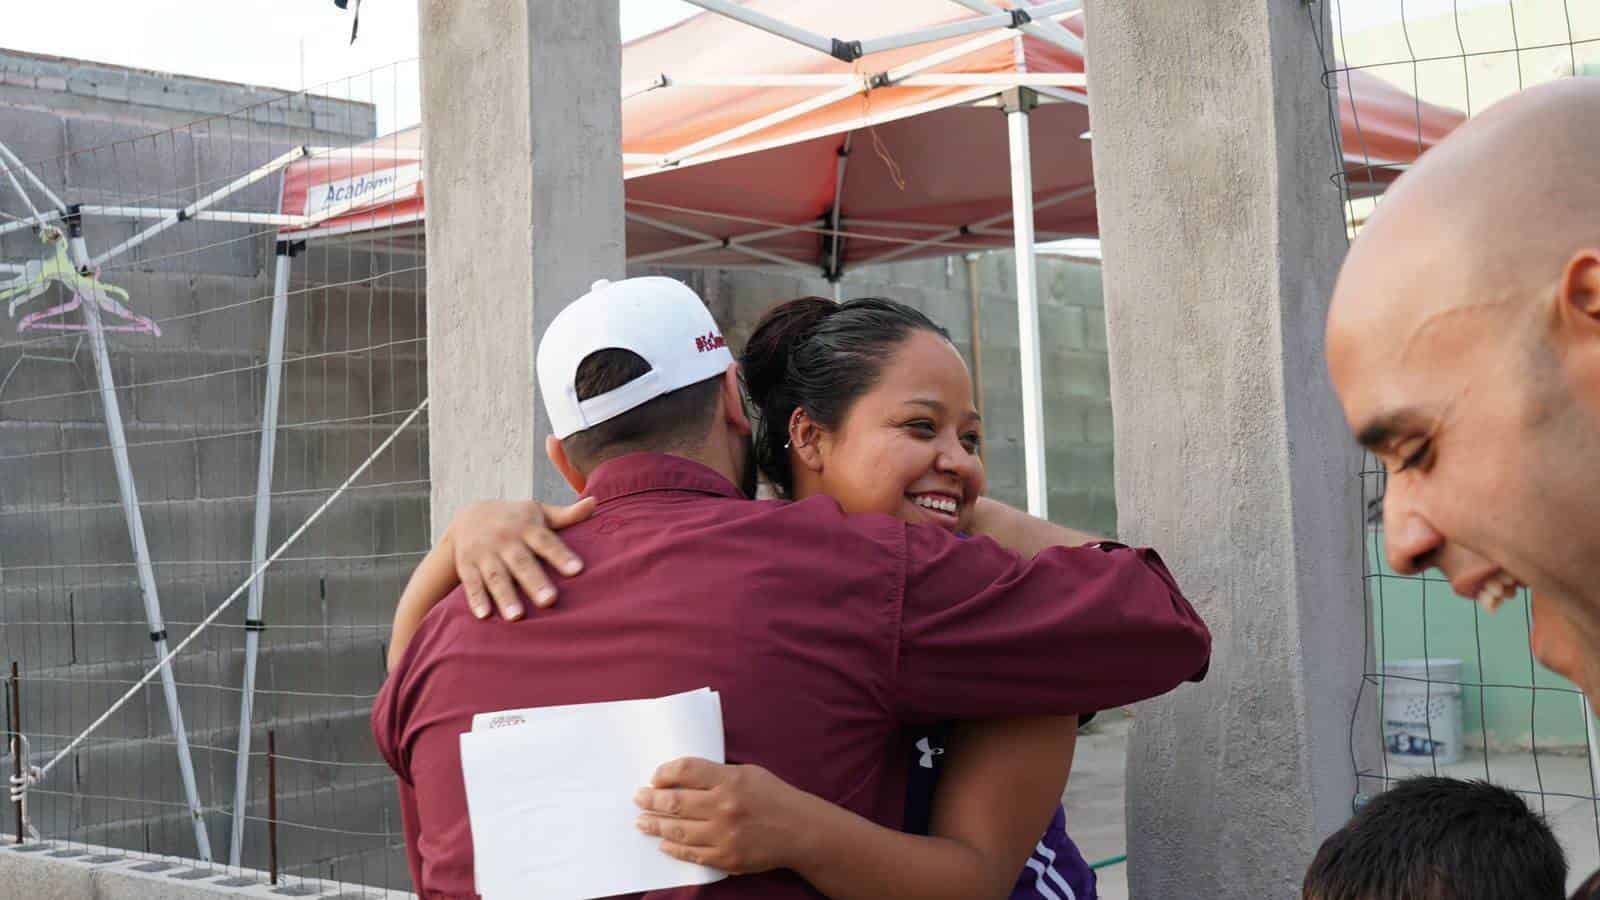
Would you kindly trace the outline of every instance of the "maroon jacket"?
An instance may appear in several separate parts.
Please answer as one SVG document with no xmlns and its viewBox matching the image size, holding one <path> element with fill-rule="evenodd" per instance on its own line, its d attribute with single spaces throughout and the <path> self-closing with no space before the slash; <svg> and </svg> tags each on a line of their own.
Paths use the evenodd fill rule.
<svg viewBox="0 0 1600 900">
<path fill-rule="evenodd" d="M 1210 635 L 1154 552 L 1111 545 L 1051 549 L 1025 561 L 986 538 L 963 540 L 937 527 L 913 525 L 882 515 L 847 516 L 827 497 L 795 503 L 746 501 L 726 479 L 697 463 L 667 455 L 637 454 L 607 462 L 594 472 L 587 492 L 601 501 L 593 517 L 561 534 L 587 565 L 583 575 L 562 583 L 560 605 L 516 623 L 474 620 L 459 589 L 432 611 L 374 702 L 373 730 L 381 751 L 398 776 L 413 880 L 424 897 L 473 897 L 472 851 L 457 739 L 476 712 L 666 695 L 707 686 L 721 692 L 728 762 L 761 764 L 791 784 L 892 828 L 900 825 L 905 797 L 904 728 L 938 720 L 1088 712 L 1140 701 L 1202 676 L 1209 661 Z M 820 896 L 792 872 L 780 871 L 647 895 L 656 898 L 784 898 Z"/>
</svg>

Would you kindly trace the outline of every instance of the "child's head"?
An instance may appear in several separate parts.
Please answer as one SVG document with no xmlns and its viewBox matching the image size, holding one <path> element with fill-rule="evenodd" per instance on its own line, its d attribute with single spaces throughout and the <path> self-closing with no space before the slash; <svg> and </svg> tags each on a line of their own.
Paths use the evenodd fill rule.
<svg viewBox="0 0 1600 900">
<path fill-rule="evenodd" d="M 1563 851 L 1547 824 L 1514 793 L 1491 784 L 1437 777 L 1418 777 L 1405 780 L 1366 804 L 1347 824 L 1324 843 L 1309 868 L 1302 893 L 1305 900 L 1563 900 L 1567 867 Z"/>
</svg>

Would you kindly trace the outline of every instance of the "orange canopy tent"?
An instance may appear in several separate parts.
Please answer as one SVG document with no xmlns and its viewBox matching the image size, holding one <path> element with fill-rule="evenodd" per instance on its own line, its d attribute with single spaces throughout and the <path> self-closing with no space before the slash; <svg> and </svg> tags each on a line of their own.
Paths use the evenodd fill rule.
<svg viewBox="0 0 1600 900">
<path fill-rule="evenodd" d="M 1023 376 L 1024 444 L 1030 512 L 1046 513 L 1034 256 L 1034 241 L 1097 235 L 1080 0 L 688 0 L 709 11 L 626 45 L 623 51 L 622 136 L 629 262 L 683 266 L 796 268 L 837 281 L 850 266 L 1015 246 Z M 356 147 L 316 153 L 286 169 L 280 213 L 300 220 L 282 231 L 284 240 L 343 235 L 388 241 L 420 241 L 425 202 L 419 131 L 413 129 Z M 1374 193 L 1465 118 L 1455 111 L 1425 104 L 1365 73 L 1349 70 L 1337 82 L 1345 162 L 1353 194 Z"/>
<path fill-rule="evenodd" d="M 847 61 L 710 11 L 626 45 L 623 55 L 623 143 L 629 261 L 692 266 L 797 266 L 836 277 L 848 266 L 1012 245 L 1011 145 L 998 102 L 1007 91 L 1030 90 L 1038 105 L 1028 117 L 1035 235 L 1039 240 L 1096 235 L 1083 55 L 1021 29 L 1001 26 L 865 55 Z M 424 210 L 419 127 L 356 146 L 317 153 L 287 168 L 280 212 L 307 219 L 284 229 L 284 238 L 377 233 L 416 235 Z M 1426 104 L 1360 70 L 1340 74 L 1338 92 L 1346 169 L 1355 195 L 1380 191 L 1399 171 L 1463 120 L 1461 113 Z M 986 15 L 948 0 L 754 0 L 733 6 L 815 34 L 887 34 L 975 27 Z M 1049 19 L 1062 32 L 1081 40 L 1083 25 L 1074 3 L 1035 4 L 1033 26 Z M 1052 17 L 1036 11 L 1061 7 Z"/>
</svg>

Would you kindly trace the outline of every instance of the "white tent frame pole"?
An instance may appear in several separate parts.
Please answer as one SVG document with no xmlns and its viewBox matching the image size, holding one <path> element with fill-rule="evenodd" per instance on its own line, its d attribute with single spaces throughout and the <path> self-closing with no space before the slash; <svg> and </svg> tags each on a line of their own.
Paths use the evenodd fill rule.
<svg viewBox="0 0 1600 900">
<path fill-rule="evenodd" d="M 1049 17 L 1056 13 L 1081 10 L 1081 0 L 1068 0 L 1064 3 L 1026 4 L 1019 9 L 1035 19 L 1021 26 L 1023 31 L 1034 37 L 1062 48 L 1082 57 L 1086 55 L 1083 43 L 1076 36 Z M 1010 12 L 1002 10 L 986 0 L 951 0 L 968 9 L 986 15 L 1004 14 L 1007 19 L 1011 18 Z"/>
<path fill-rule="evenodd" d="M 0 226 L 0 235 L 36 227 L 44 223 L 60 219 L 64 213 L 58 210 L 51 209 L 42 211 L 36 215 L 10 222 Z"/>
<path fill-rule="evenodd" d="M 1033 99 L 1025 88 L 1007 96 L 1006 114 L 1010 153 L 1020 359 L 1026 492 L 1028 513 L 1048 519 L 1047 467 L 1043 427 L 1042 372 L 1039 326 L 1037 270 L 1034 242 L 1034 211 L 1029 120 Z"/>
<path fill-rule="evenodd" d="M 828 37 L 807 30 L 725 0 L 686 0 L 692 4 L 846 62 L 874 53 L 935 42 L 990 28 L 1014 28 L 1015 18 L 1012 13 L 987 5 L 981 17 L 901 33 L 854 41 Z M 1052 0 L 1025 11 L 1035 19 L 1079 11 L 1082 0 Z M 1045 28 L 1035 27 L 1030 33 L 1082 55 L 1082 45 L 1067 31 L 1067 39 Z M 975 11 L 979 8 L 957 0 Z M 1025 30 L 1035 23 L 1023 24 Z"/>
<path fill-rule="evenodd" d="M 907 76 L 893 83 L 898 86 L 914 87 L 937 86 L 980 86 L 1007 87 L 1030 86 L 1083 87 L 1088 83 L 1084 73 L 1038 73 L 1015 72 L 1011 73 L 929 73 Z M 830 74 L 757 74 L 746 74 L 672 76 L 669 81 L 669 87 L 744 87 L 829 88 L 860 84 L 862 76 L 846 73 Z M 662 156 L 658 154 L 624 154 L 635 162 L 645 162 Z"/>
<path fill-rule="evenodd" d="M 837 41 L 744 7 L 729 0 L 686 0 L 691 4 L 830 56 L 835 56 Z"/>
<path fill-rule="evenodd" d="M 964 232 L 970 232 L 975 229 L 988 227 L 1015 217 L 1015 209 L 987 218 L 960 228 L 951 229 L 926 240 L 912 243 L 873 258 L 872 263 L 888 262 L 925 247 L 937 245 L 962 236 Z M 1094 188 L 1092 184 L 1077 187 L 1032 205 L 1032 211 L 1045 209 L 1079 198 L 1093 192 Z"/>
<path fill-rule="evenodd" d="M 165 660 L 168 654 L 167 637 L 152 563 L 129 456 L 126 436 L 98 302 L 92 298 L 81 304 L 96 368 L 103 414 L 106 422 L 122 506 L 133 552 L 150 635 L 158 658 Z M 172 667 L 168 662 L 162 666 L 160 673 L 165 703 L 176 747 L 181 778 L 195 836 L 198 859 L 207 862 L 212 860 L 209 838 L 200 801 L 191 752 Z M 69 248 L 77 266 L 87 266 L 89 258 L 79 222 L 73 220 Z"/>
<path fill-rule="evenodd" d="M 197 212 L 184 218 L 205 221 L 272 226 L 302 227 L 307 223 L 307 216 L 238 211 L 208 210 Z M 133 206 L 80 205 L 79 213 L 114 218 L 163 219 L 175 216 L 180 211 L 176 208 Z"/>
<path fill-rule="evenodd" d="M 1060 24 L 1060 20 L 1052 16 L 1041 16 L 1042 3 L 1038 0 L 1020 0 L 1020 5 L 1034 20 L 1024 27 L 1024 31 L 1043 40 L 1053 42 L 1087 60 L 1088 51 L 1085 42 L 1087 38 L 1081 38 Z M 1082 13 L 1082 0 L 1077 3 L 1077 12 Z"/>
<path fill-rule="evenodd" d="M 5 173 L 7 178 L 15 191 L 20 197 L 33 218 L 39 218 L 40 211 L 33 202 L 32 198 L 17 179 L 13 167 L 5 165 Z M 5 156 L 10 157 L 9 148 Z M 0 142 L 0 147 L 5 146 Z"/>
<path fill-rule="evenodd" d="M 1013 28 L 1014 17 L 1012 12 L 983 4 L 989 8 L 980 10 L 983 14 L 977 17 L 905 32 L 860 41 L 861 55 L 866 55 L 959 37 L 993 28 Z M 1036 10 L 1040 16 L 1076 11 L 1081 4 L 1079 0 L 1054 0 Z M 978 11 L 980 7 L 962 3 Z"/>
<path fill-rule="evenodd" d="M 1586 694 L 1580 694 L 1580 705 L 1586 724 L 1587 749 L 1591 778 L 1591 788 L 1592 794 L 1600 791 L 1600 745 L 1597 745 L 1597 738 L 1594 712 Z"/>
<path fill-rule="evenodd" d="M 677 166 L 696 155 L 804 115 L 815 110 L 827 107 L 868 90 L 867 80 L 863 78 L 856 82 L 820 94 L 801 102 L 692 143 L 665 155 L 662 166 Z"/>
<path fill-rule="evenodd" d="M 833 284 L 835 302 L 839 300 L 839 282 L 842 272 L 842 245 L 844 238 L 840 231 L 840 224 L 842 217 L 842 201 L 849 159 L 851 153 L 854 132 L 847 132 L 836 154 L 835 188 L 830 214 L 829 254 L 826 275 Z"/>
<path fill-rule="evenodd" d="M 664 155 L 662 168 L 680 165 L 697 155 L 749 135 L 804 115 L 810 112 L 842 101 L 877 86 L 891 86 L 907 78 L 999 42 L 1013 39 L 1017 35 L 1009 28 L 1000 28 L 991 32 L 941 50 L 873 76 L 864 75 L 854 84 L 848 84 L 690 144 Z M 1062 10 L 1058 15 L 1076 14 L 1076 11 Z"/>
<path fill-rule="evenodd" d="M 878 81 L 884 86 L 894 85 L 937 66 L 965 56 L 994 44 L 1015 39 L 1017 35 L 1011 28 L 1000 28 L 990 33 L 937 51 L 920 59 L 911 61 L 884 72 Z M 1077 11 L 1068 10 L 1052 14 L 1059 16 L 1078 15 Z"/>
<path fill-rule="evenodd" d="M 708 240 L 697 243 L 644 254 L 629 256 L 626 261 L 630 264 L 645 264 L 689 255 L 705 250 L 715 249 L 722 246 L 722 242 L 718 240 Z"/>
<path fill-rule="evenodd" d="M 1062 88 L 1036 84 L 1026 85 L 1032 87 L 1043 97 L 1047 97 L 1054 101 L 1071 103 L 1077 105 L 1088 106 L 1087 96 Z M 1084 87 L 1088 86 L 1085 80 Z"/>
<path fill-rule="evenodd" d="M 912 118 L 926 112 L 962 106 L 986 96 L 994 96 L 994 88 L 981 86 L 964 89 L 960 96 L 940 98 L 911 106 L 869 113 L 846 123 L 832 123 L 797 134 L 791 134 L 778 138 L 766 138 L 752 144 L 721 149 L 699 155 L 691 159 L 683 159 L 647 168 L 624 168 L 624 181 L 647 176 L 671 169 L 704 164 L 724 159 L 750 155 L 770 149 L 791 146 L 812 140 L 835 137 L 847 131 L 863 129 L 902 119 Z"/>
<path fill-rule="evenodd" d="M 886 220 L 856 218 L 847 216 L 841 219 L 841 224 L 846 227 L 859 226 L 901 229 L 911 231 L 944 232 L 949 230 L 949 225 L 941 223 L 902 222 Z"/>
<path fill-rule="evenodd" d="M 712 244 L 707 249 L 718 246 L 723 246 L 732 251 L 785 266 L 801 268 L 811 273 L 814 269 L 796 260 L 743 245 L 735 238 L 722 239 L 707 233 L 634 212 L 625 212 L 625 218 L 674 234 Z M 756 235 L 745 236 L 746 240 L 756 239 Z M 777 233 L 794 229 L 778 229 Z"/>
<path fill-rule="evenodd" d="M 251 570 L 263 573 L 250 584 L 245 619 L 245 655 L 240 705 L 231 827 L 229 866 L 240 867 L 249 795 L 250 750 L 252 739 L 254 697 L 266 575 L 264 569 L 270 526 L 271 496 L 281 388 L 289 281 L 296 244 L 280 240 L 276 248 L 274 282 L 255 502 Z"/>
<path fill-rule="evenodd" d="M 4 143 L 0 141 L 0 154 L 10 165 L 9 171 L 21 171 L 24 175 L 50 202 L 57 210 L 66 210 L 66 205 L 57 194 L 10 150 Z"/>
<path fill-rule="evenodd" d="M 969 252 L 987 250 L 992 247 L 953 243 L 946 239 L 951 236 L 961 236 L 962 228 L 951 229 L 945 225 L 885 222 L 886 226 L 896 228 L 903 227 L 926 230 L 933 229 L 945 230 L 945 234 L 922 240 L 914 240 L 886 235 L 845 230 L 844 239 L 910 246 L 912 250 L 930 246 L 943 246 L 955 252 Z M 750 224 L 773 225 L 765 220 L 644 200 L 630 200 L 630 204 L 671 212 Z M 728 239 L 732 243 L 754 240 L 788 232 L 807 233 L 826 238 L 831 233 L 829 227 L 809 221 L 805 223 L 773 227 L 767 231 L 752 233 Z M 1035 209 L 1045 209 L 1093 191 L 1091 186 L 1077 188 L 1037 203 Z M 630 258 L 630 261 L 640 262 L 688 252 L 688 247 L 678 247 Z M 707 234 L 706 249 L 723 244 L 724 240 Z M 1012 215 L 1009 211 L 982 221 L 990 223 L 1008 219 Z M 880 262 L 879 257 L 869 261 Z"/>
<path fill-rule="evenodd" d="M 91 261 L 93 266 L 99 266 L 106 261 L 134 248 L 223 199 L 273 174 L 308 154 L 307 147 L 300 146 L 263 165 L 187 206 L 164 217 L 155 224 L 99 255 Z"/>
</svg>

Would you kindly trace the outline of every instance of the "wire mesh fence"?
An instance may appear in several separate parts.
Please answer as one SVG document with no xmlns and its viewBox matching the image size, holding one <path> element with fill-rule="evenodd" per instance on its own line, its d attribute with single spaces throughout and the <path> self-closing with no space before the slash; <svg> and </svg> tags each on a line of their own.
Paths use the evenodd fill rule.
<svg viewBox="0 0 1600 900">
<path fill-rule="evenodd" d="M 1384 553 L 1382 503 L 1386 477 L 1382 465 L 1369 454 L 1359 477 L 1367 517 L 1364 549 L 1365 597 L 1371 643 L 1363 689 L 1380 719 L 1381 748 L 1352 747 L 1357 764 L 1360 794 L 1378 793 L 1395 780 L 1420 773 L 1486 779 L 1518 791 L 1551 822 L 1567 853 L 1575 880 L 1600 866 L 1600 803 L 1597 799 L 1593 721 L 1583 697 L 1574 686 L 1538 665 L 1530 650 L 1531 615 L 1525 591 L 1492 615 L 1456 596 L 1438 572 L 1403 577 L 1388 568 Z M 1328 65 L 1323 79 L 1331 92 L 1360 94 L 1359 72 L 1375 76 L 1416 97 L 1417 151 L 1423 150 L 1428 104 L 1472 115 L 1528 86 L 1556 78 L 1600 75 L 1600 6 L 1550 0 L 1332 0 L 1328 29 L 1313 15 Z M 1345 159 L 1360 158 L 1333 176 L 1342 189 L 1348 228 L 1353 236 L 1381 200 L 1381 186 L 1405 168 L 1385 159 L 1358 120 L 1343 132 Z"/>
<path fill-rule="evenodd" d="M 131 99 L 118 116 L 0 107 L 0 293 L 12 316 L 0 325 L 0 662 L 18 664 L 4 707 L 26 744 L 7 740 L 0 765 L 45 769 L 29 791 L 23 832 L 54 848 L 106 847 L 224 874 L 267 869 L 308 891 L 343 885 L 404 889 L 408 884 L 392 777 L 371 744 L 366 717 L 381 680 L 394 598 L 428 543 L 424 271 L 415 132 L 396 128 L 414 123 L 417 65 L 411 60 L 307 91 L 219 109 L 258 90 L 212 83 L 194 89 L 191 123 L 170 127 L 174 98 Z M 6 803 L 0 832 L 19 831 Z"/>
</svg>

